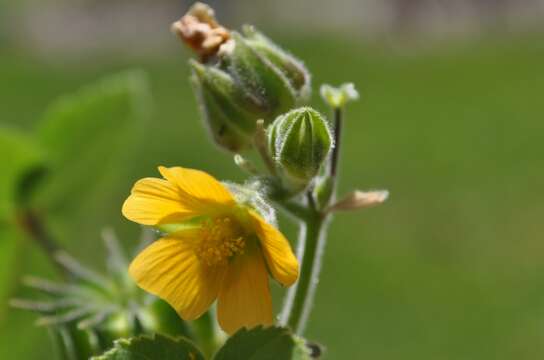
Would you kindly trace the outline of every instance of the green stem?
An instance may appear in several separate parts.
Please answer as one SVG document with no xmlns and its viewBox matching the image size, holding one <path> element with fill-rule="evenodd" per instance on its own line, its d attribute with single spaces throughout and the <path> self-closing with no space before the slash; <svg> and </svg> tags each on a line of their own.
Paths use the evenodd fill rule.
<svg viewBox="0 0 544 360">
<path fill-rule="evenodd" d="M 314 211 L 312 215 L 304 219 L 301 224 L 297 254 L 301 266 L 299 279 L 296 285 L 289 289 L 281 316 L 281 320 L 282 324 L 287 325 L 297 334 L 302 335 L 312 306 L 316 289 L 318 282 L 321 265 L 321 259 L 326 241 L 326 230 L 327 218 L 320 213 Z"/>
<path fill-rule="evenodd" d="M 302 221 L 306 218 L 311 215 L 311 209 L 300 203 L 296 201 L 290 200 L 283 201 L 281 200 L 273 200 L 276 205 L 289 215 L 297 220 Z"/>
<path fill-rule="evenodd" d="M 52 237 L 48 232 L 42 218 L 38 214 L 38 213 L 30 209 L 26 209 L 21 211 L 17 219 L 17 221 L 20 227 L 44 252 L 53 265 L 58 269 L 60 274 L 64 276 L 66 275 L 66 270 L 56 261 L 55 254 L 61 250 L 60 246 L 56 243 Z"/>
<path fill-rule="evenodd" d="M 334 180 L 336 177 L 338 168 L 340 149 L 341 140 L 342 132 L 342 118 L 343 113 L 341 108 L 334 108 L 333 115 L 334 113 L 334 147 L 332 151 L 331 157 L 330 168 L 330 175 Z"/>
<path fill-rule="evenodd" d="M 198 342 L 203 352 L 207 357 L 211 357 L 219 347 L 222 342 L 218 333 L 218 330 L 215 323 L 215 316 L 214 309 L 212 308 L 197 319 L 192 322 L 192 329 L 197 342 Z"/>
<path fill-rule="evenodd" d="M 301 221 L 297 252 L 297 256 L 301 265 L 299 278 L 297 284 L 288 290 L 280 317 L 280 322 L 284 325 L 288 325 L 298 336 L 303 334 L 313 304 L 321 267 L 321 261 L 326 241 L 329 216 L 317 210 L 312 196 L 309 192 L 306 204 L 277 201 L 285 210 Z M 335 146 L 332 152 L 329 164 L 329 175 L 333 182 L 333 191 L 329 203 L 335 198 L 334 194 L 338 180 L 338 169 L 342 128 L 342 121 L 343 113 L 341 108 L 334 108 L 334 130 Z"/>
</svg>

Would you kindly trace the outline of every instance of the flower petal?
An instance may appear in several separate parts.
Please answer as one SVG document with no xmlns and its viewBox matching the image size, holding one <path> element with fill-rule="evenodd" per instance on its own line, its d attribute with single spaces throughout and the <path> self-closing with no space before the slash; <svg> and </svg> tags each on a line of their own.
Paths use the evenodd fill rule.
<svg viewBox="0 0 544 360">
<path fill-rule="evenodd" d="M 122 212 L 125 217 L 130 220 L 145 225 L 157 225 L 162 223 L 182 221 L 196 215 L 195 211 L 183 205 L 181 196 L 178 188 L 166 180 L 154 178 L 145 178 L 136 182 L 132 189 L 131 194 L 123 204 Z"/>
<path fill-rule="evenodd" d="M 242 327 L 251 328 L 258 325 L 267 325 L 272 324 L 273 320 L 271 296 L 269 289 L 268 275 L 262 254 L 256 247 L 251 251 L 239 256 L 236 256 L 229 265 L 219 293 L 218 302 L 218 320 L 221 328 L 229 334 L 232 334 Z"/>
<path fill-rule="evenodd" d="M 284 286 L 291 286 L 297 280 L 299 273 L 299 266 L 298 261 L 294 254 L 288 241 L 279 230 L 272 225 L 266 222 L 262 217 L 255 213 L 250 212 L 254 222 L 255 230 L 259 238 L 268 267 L 273 276 L 278 282 Z"/>
<path fill-rule="evenodd" d="M 230 192 L 220 182 L 210 175 L 202 171 L 179 167 L 175 167 L 167 168 L 162 166 L 158 168 L 163 177 L 173 184 L 177 185 L 181 192 L 185 195 L 184 198 L 188 207 L 195 208 L 200 208 L 204 205 L 205 206 L 215 205 L 219 204 L 224 205 L 232 205 L 235 201 Z"/>
<path fill-rule="evenodd" d="M 142 251 L 132 262 L 129 269 L 130 274 L 141 288 L 167 301 L 178 313 L 184 320 L 193 320 L 202 315 L 211 305 L 217 297 L 225 269 L 218 267 L 209 267 L 200 263 L 193 250 L 196 233 L 191 231 L 180 232 L 158 240 Z"/>
</svg>

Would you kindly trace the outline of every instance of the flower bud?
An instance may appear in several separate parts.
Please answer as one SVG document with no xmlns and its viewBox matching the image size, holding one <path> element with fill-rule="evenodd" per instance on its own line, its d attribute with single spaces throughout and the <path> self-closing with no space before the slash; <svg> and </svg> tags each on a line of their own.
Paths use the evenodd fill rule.
<svg viewBox="0 0 544 360">
<path fill-rule="evenodd" d="M 376 206 L 386 201 L 389 196 L 389 192 L 385 190 L 372 191 L 366 192 L 357 190 L 352 192 L 345 197 L 329 207 L 327 210 L 328 212 L 341 211 L 352 211 Z"/>
<path fill-rule="evenodd" d="M 341 108 L 345 106 L 348 102 L 354 101 L 359 99 L 359 94 L 355 87 L 353 83 L 344 83 L 338 87 L 334 87 L 327 84 L 323 84 L 320 89 L 320 94 L 323 99 L 330 107 L 335 108 Z"/>
<path fill-rule="evenodd" d="M 191 61 L 193 72 L 192 80 L 194 84 L 203 117 L 215 142 L 222 147 L 233 152 L 238 152 L 251 146 L 257 119 L 263 119 L 266 126 L 277 116 L 306 101 L 310 94 L 310 76 L 302 64 L 292 56 L 282 50 L 271 41 L 250 27 L 244 28 L 244 36 L 237 32 L 228 30 L 218 24 L 210 7 L 198 2 L 190 9 L 188 13 L 172 26 L 173 31 L 199 56 L 199 62 Z"/>
<path fill-rule="evenodd" d="M 254 103 L 249 97 L 234 81 L 230 75 L 219 69 L 203 65 L 192 60 L 190 64 L 193 69 L 192 81 L 200 107 L 202 116 L 210 134 L 217 144 L 226 149 L 235 152 L 243 150 L 251 145 L 256 119 L 252 110 L 258 110 Z"/>
<path fill-rule="evenodd" d="M 243 28 L 243 32 L 246 38 L 247 43 L 259 54 L 276 66 L 288 79 L 291 85 L 295 91 L 298 103 L 309 100 L 311 93 L 311 78 L 310 74 L 301 61 L 297 59 L 292 55 L 282 49 L 263 34 L 259 32 L 252 26 L 247 25 Z"/>
<path fill-rule="evenodd" d="M 286 184 L 293 190 L 300 190 L 306 187 L 315 176 L 326 159 L 332 146 L 332 137 L 326 121 L 318 112 L 308 107 L 301 107 L 278 117 L 268 129 L 268 144 L 270 153 L 275 161 L 280 175 Z"/>
</svg>

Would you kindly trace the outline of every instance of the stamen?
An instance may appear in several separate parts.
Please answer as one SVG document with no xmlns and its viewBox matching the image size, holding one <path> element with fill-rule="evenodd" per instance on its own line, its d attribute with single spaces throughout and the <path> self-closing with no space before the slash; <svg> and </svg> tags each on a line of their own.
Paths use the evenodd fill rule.
<svg viewBox="0 0 544 360">
<path fill-rule="evenodd" d="M 226 265 L 231 257 L 237 254 L 243 254 L 245 245 L 244 235 L 240 225 L 234 218 L 227 216 L 206 220 L 202 225 L 198 244 L 195 248 L 195 252 L 200 261 L 209 266 Z"/>
</svg>

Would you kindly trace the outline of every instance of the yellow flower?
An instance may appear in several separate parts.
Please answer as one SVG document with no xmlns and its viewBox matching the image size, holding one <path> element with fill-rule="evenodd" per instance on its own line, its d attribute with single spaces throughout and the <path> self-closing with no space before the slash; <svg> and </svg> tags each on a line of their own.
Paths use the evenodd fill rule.
<svg viewBox="0 0 544 360">
<path fill-rule="evenodd" d="M 202 315 L 217 298 L 218 323 L 230 335 L 242 327 L 251 327 L 261 324 L 271 324 L 273 320 L 271 299 L 268 281 L 268 272 L 283 286 L 291 286 L 298 278 L 298 263 L 287 240 L 275 227 L 264 220 L 254 208 L 236 201 L 235 196 L 221 183 L 205 172 L 178 167 L 169 168 L 158 167 L 164 179 L 146 178 L 137 181 L 122 208 L 123 215 L 130 220 L 143 224 L 171 230 L 167 235 L 151 244 L 138 255 L 129 268 L 130 274 L 143 289 L 167 301 L 183 319 L 192 320 Z"/>
</svg>

